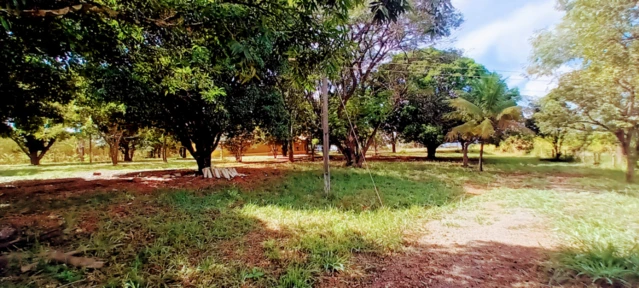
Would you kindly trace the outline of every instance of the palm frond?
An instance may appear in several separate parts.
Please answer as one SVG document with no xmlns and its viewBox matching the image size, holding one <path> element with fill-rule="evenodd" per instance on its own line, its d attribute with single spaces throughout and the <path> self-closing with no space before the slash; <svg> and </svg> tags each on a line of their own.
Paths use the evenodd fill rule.
<svg viewBox="0 0 639 288">
<path fill-rule="evenodd" d="M 454 141 L 461 137 L 463 139 L 469 139 L 473 137 L 474 135 L 475 137 L 474 132 L 476 125 L 477 124 L 471 121 L 470 121 L 455 127 L 451 129 L 449 133 L 447 133 L 446 138 L 450 141 Z"/>
<path fill-rule="evenodd" d="M 492 121 L 486 117 L 479 125 L 475 126 L 473 133 L 477 136 L 483 139 L 487 139 L 491 137 L 495 132 Z"/>
<path fill-rule="evenodd" d="M 469 101 L 463 98 L 457 98 L 449 100 L 449 105 L 453 108 L 457 110 L 460 114 L 462 114 L 473 117 L 481 117 L 482 113 L 482 109 L 476 105 Z"/>
</svg>

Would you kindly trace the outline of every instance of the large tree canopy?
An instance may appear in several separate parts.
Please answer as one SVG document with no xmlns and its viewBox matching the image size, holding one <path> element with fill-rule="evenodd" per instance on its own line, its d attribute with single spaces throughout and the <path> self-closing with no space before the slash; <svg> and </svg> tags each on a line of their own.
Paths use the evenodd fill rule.
<svg viewBox="0 0 639 288">
<path fill-rule="evenodd" d="M 639 143 L 639 102 L 636 97 L 638 87 L 636 79 L 639 75 L 639 24 L 639 12 L 636 1 L 625 0 L 617 1 L 567 0 L 561 2 L 560 8 L 566 12 L 562 22 L 553 30 L 541 32 L 533 41 L 534 51 L 530 72 L 537 74 L 550 74 L 558 68 L 571 67 L 574 71 L 565 74 L 560 78 L 559 87 L 550 95 L 557 101 L 567 103 L 574 123 L 586 124 L 588 129 L 595 129 L 613 134 L 617 139 L 627 159 L 627 181 L 633 181 Z"/>
<path fill-rule="evenodd" d="M 487 74 L 486 70 L 483 66 L 468 58 L 462 57 L 460 51 L 450 50 L 440 50 L 429 48 L 398 55 L 388 64 L 384 65 L 380 71 L 396 78 L 398 73 L 405 75 L 403 79 L 391 79 L 391 83 L 402 83 L 402 85 L 395 85 L 395 88 L 407 89 L 405 99 L 390 120 L 396 122 L 393 126 L 397 127 L 397 130 L 405 141 L 416 142 L 422 144 L 427 148 L 428 158 L 434 159 L 436 150 L 445 141 L 445 137 L 451 128 L 459 124 L 459 121 L 446 116 L 453 111 L 447 102 L 468 89 L 472 81 Z"/>
</svg>

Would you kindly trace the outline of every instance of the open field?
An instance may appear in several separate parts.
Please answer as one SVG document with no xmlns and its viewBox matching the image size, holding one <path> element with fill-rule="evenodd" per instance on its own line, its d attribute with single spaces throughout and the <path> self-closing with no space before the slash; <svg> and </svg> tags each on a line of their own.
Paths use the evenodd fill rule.
<svg viewBox="0 0 639 288">
<path fill-rule="evenodd" d="M 20 234 L 15 242 L 2 249 L 0 287 L 85 287 L 89 286 L 128 287 L 494 287 L 502 286 L 525 287 L 604 285 L 609 284 L 635 286 L 639 273 L 639 185 L 625 185 L 623 171 L 603 169 L 582 164 L 545 162 L 534 158 L 487 155 L 485 173 L 460 166 L 458 153 L 441 153 L 441 161 L 429 162 L 419 153 L 383 154 L 369 161 L 371 175 L 379 190 L 383 206 L 379 202 L 367 169 L 340 168 L 340 162 L 333 161 L 331 196 L 324 196 L 320 162 L 301 161 L 293 165 L 267 157 L 245 157 L 244 164 L 217 160 L 215 166 L 233 166 L 248 176 L 230 181 L 202 179 L 193 175 L 194 161 L 140 162 L 114 167 L 107 164 L 83 165 L 3 166 L 0 174 L 0 225 L 18 229 Z M 105 262 L 99 269 L 77 268 L 49 261 L 44 256 L 53 249 Z"/>
</svg>

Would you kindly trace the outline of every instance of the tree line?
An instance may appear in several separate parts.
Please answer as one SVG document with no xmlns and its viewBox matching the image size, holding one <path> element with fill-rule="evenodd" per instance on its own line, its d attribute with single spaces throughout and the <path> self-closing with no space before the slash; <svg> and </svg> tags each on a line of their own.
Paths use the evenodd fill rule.
<svg viewBox="0 0 639 288">
<path fill-rule="evenodd" d="M 448 36 L 463 20 L 449 1 L 278 1 L 154 1 L 138 0 L 101 2 L 61 1 L 44 4 L 39 1 L 4 1 L 0 16 L 4 33 L 0 34 L 2 75 L 0 88 L 5 101 L 0 110 L 2 135 L 14 140 L 36 166 L 52 145 L 66 133 L 98 137 L 109 146 L 112 163 L 117 165 L 119 153 L 125 154 L 125 161 L 132 158 L 141 131 L 175 139 L 197 162 L 199 168 L 210 167 L 212 153 L 223 137 L 234 143 L 259 130 L 261 140 L 290 151 L 295 137 L 302 135 L 312 139 L 319 134 L 318 118 L 321 108 L 316 88 L 321 77 L 330 77 L 330 140 L 345 157 L 347 165 L 361 166 L 369 148 L 380 134 L 391 135 L 393 144 L 399 139 L 418 142 L 427 147 L 429 158 L 434 158 L 437 147 L 449 138 L 468 143 L 489 140 L 495 133 L 475 133 L 481 123 L 491 122 L 494 131 L 502 131 L 502 116 L 489 111 L 516 103 L 519 92 L 507 88 L 502 78 L 454 50 L 420 49 Z M 482 99 L 476 90 L 486 81 L 494 83 L 496 100 Z M 482 112 L 461 109 L 461 98 L 474 105 Z M 462 124 L 475 127 L 464 131 L 451 129 Z"/>
</svg>

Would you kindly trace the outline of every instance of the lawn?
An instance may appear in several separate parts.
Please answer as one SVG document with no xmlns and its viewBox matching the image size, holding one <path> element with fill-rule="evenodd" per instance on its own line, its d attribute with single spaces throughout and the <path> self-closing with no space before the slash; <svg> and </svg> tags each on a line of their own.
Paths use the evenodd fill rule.
<svg viewBox="0 0 639 288">
<path fill-rule="evenodd" d="M 95 286 L 124 287 L 185 286 L 190 287 L 293 287 L 329 286 L 327 278 L 366 279 L 372 275 L 358 257 L 381 257 L 407 253 L 415 239 L 426 232 L 427 223 L 444 219 L 458 211 L 497 201 L 508 210 L 531 209 L 551 220 L 549 228 L 559 244 L 543 262 L 547 283 L 562 284 L 577 281 L 631 284 L 639 274 L 639 252 L 636 245 L 639 234 L 639 186 L 622 184 L 623 173 L 576 163 L 550 163 L 527 157 L 487 156 L 486 172 L 482 173 L 459 166 L 457 153 L 444 153 L 440 162 L 412 161 L 394 161 L 390 154 L 370 161 L 370 171 L 380 193 L 383 205 L 378 201 L 367 169 L 341 168 L 338 162 L 333 163 L 331 195 L 324 195 L 320 162 L 307 162 L 292 164 L 262 161 L 237 165 L 253 172 L 243 182 L 215 180 L 206 185 L 173 187 L 166 185 L 142 192 L 128 186 L 118 189 L 66 192 L 56 190 L 61 196 L 36 193 L 20 198 L 17 191 L 0 192 L 0 219 L 15 226 L 23 225 L 23 234 L 35 239 L 50 229 L 61 229 L 58 237 L 44 241 L 23 241 L 21 246 L 4 249 L 8 263 L 0 282 L 1 287 Z M 105 164 L 93 165 L 53 165 L 34 168 L 25 165 L 0 171 L 0 180 L 46 179 L 87 175 L 95 171 L 119 169 Z M 97 269 L 82 269 L 43 260 L 44 253 L 51 250 L 76 251 L 78 255 L 105 261 L 104 267 Z M 187 161 L 172 161 L 167 164 L 154 162 L 130 164 L 121 168 L 125 172 L 141 170 L 193 168 L 194 164 Z M 20 268 L 35 263 L 30 271 L 21 274 Z M 418 159 L 425 154 L 409 154 Z M 477 221 L 487 221 L 480 214 Z M 235 165 L 218 161 L 218 165 Z M 470 190 L 481 193 L 466 194 Z"/>
</svg>

